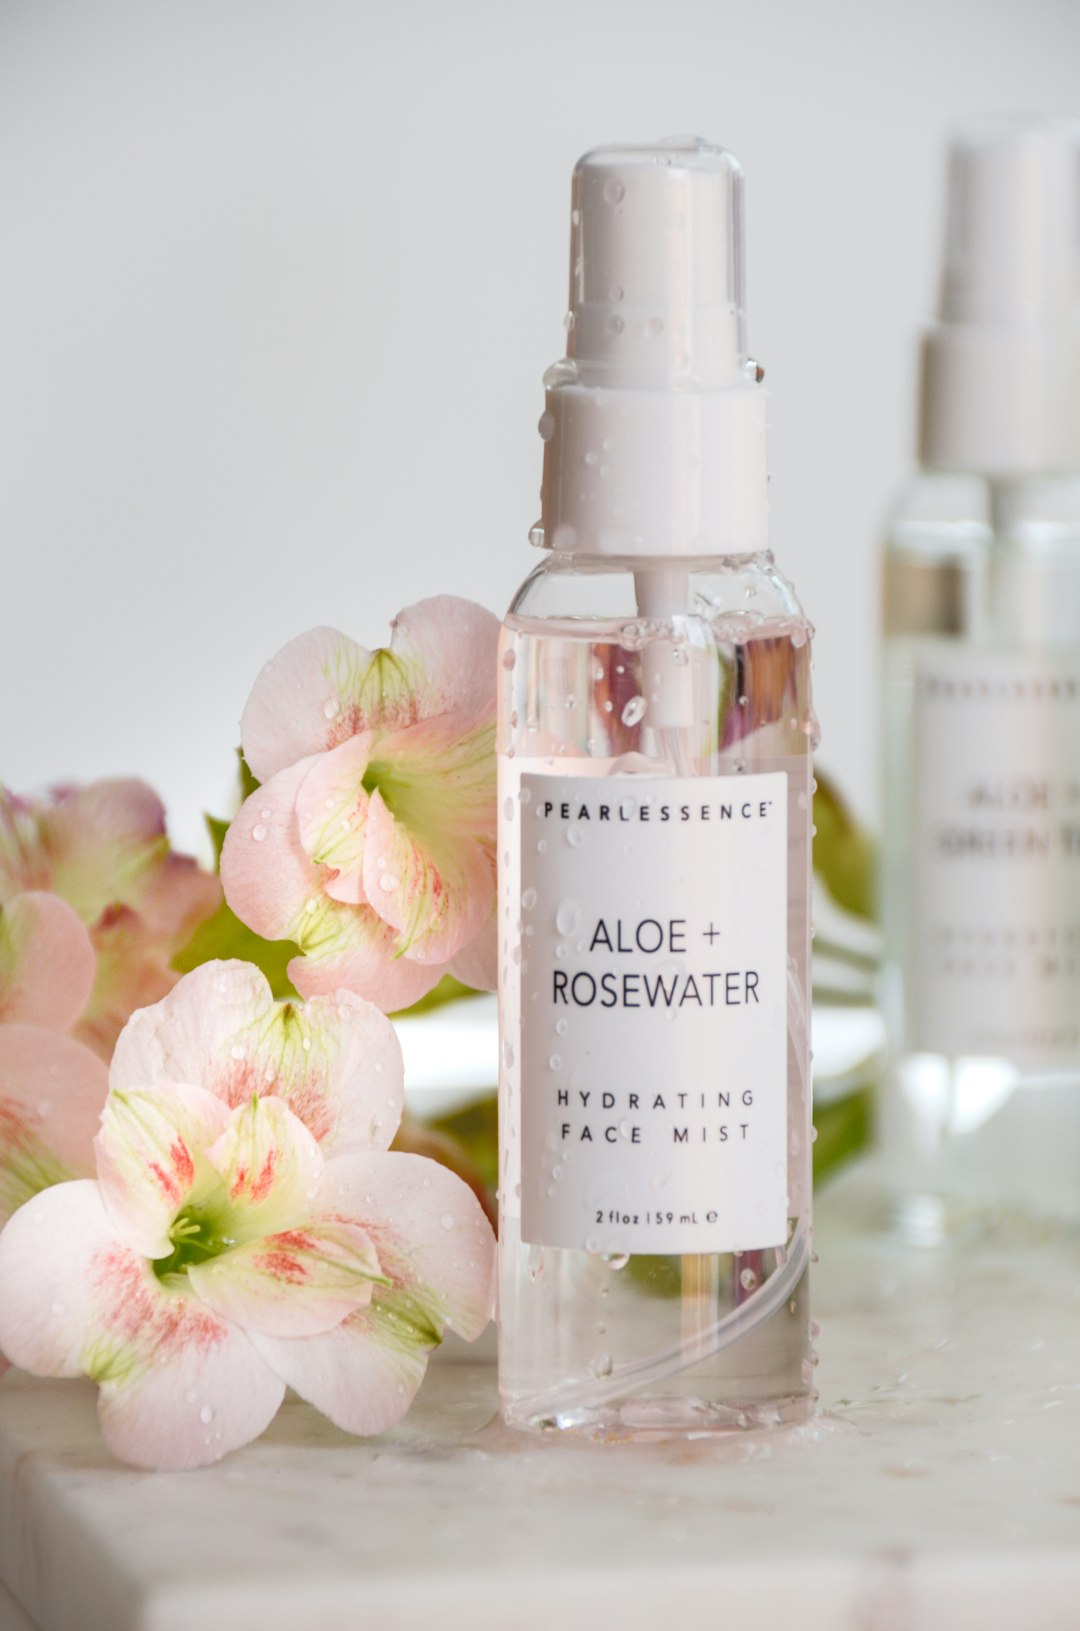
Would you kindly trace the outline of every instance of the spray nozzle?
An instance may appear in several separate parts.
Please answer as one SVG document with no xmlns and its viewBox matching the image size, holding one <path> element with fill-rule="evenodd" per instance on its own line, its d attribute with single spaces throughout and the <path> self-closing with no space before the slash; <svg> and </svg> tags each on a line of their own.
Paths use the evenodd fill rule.
<svg viewBox="0 0 1080 1631">
<path fill-rule="evenodd" d="M 744 311 L 742 171 L 732 154 L 695 138 L 672 138 L 653 147 L 614 147 L 590 151 L 577 163 L 573 178 L 568 354 L 583 382 L 642 385 L 683 381 L 707 389 L 737 384 L 748 363 Z"/>
<path fill-rule="evenodd" d="M 575 166 L 572 189 L 571 278 L 567 358 L 548 371 L 541 431 L 545 443 L 541 522 L 533 539 L 554 550 L 641 558 L 749 552 L 766 546 L 765 398 L 757 368 L 747 358 L 743 286 L 742 170 L 730 152 L 693 138 L 678 138 L 649 147 L 630 146 L 591 150 Z M 671 613 L 684 608 L 673 578 L 659 599 Z"/>
<path fill-rule="evenodd" d="M 1080 461 L 1080 122 L 1061 119 L 995 119 L 975 124 L 952 140 L 949 158 L 944 267 L 938 324 L 923 341 L 921 455 L 930 466 L 1003 478 L 1032 472 L 1076 468 Z"/>
<path fill-rule="evenodd" d="M 941 316 L 943 322 L 1053 326 L 1074 321 L 1080 307 L 1080 123 L 1068 120 L 997 120 L 977 124 L 955 137 L 949 154 L 948 197 Z"/>
</svg>

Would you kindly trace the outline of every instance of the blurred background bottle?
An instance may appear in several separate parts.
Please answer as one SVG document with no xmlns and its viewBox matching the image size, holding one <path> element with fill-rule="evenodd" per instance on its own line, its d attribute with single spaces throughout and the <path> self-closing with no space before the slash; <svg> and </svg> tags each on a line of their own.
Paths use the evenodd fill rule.
<svg viewBox="0 0 1080 1631">
<path fill-rule="evenodd" d="M 966 1221 L 1002 1210 L 1080 1215 L 1080 125 L 1070 121 L 999 120 L 976 125 L 954 140 L 949 157 L 944 265 L 938 323 L 925 335 L 921 356 L 920 470 L 896 509 L 885 546 L 884 905 L 886 944 L 884 999 L 892 1046 L 880 1126 L 902 1234 L 930 1243 Z"/>
</svg>

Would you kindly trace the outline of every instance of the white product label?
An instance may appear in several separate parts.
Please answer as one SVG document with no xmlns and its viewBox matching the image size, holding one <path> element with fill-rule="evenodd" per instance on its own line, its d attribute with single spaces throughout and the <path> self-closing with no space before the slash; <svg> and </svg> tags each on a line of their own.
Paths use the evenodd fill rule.
<svg viewBox="0 0 1080 1631">
<path fill-rule="evenodd" d="M 528 1243 L 603 1252 L 708 1253 L 777 1245 L 787 1238 L 787 775 L 770 774 L 692 779 L 523 775 L 521 781 L 522 1026 L 522 1235 Z"/>
<path fill-rule="evenodd" d="M 914 893 L 908 979 L 910 1040 L 913 1049 L 956 1055 L 993 1055 L 1036 1067 L 1075 1053 L 1080 1044 L 1080 658 L 936 649 L 922 652 L 916 664 L 912 777 L 914 808 Z"/>
</svg>

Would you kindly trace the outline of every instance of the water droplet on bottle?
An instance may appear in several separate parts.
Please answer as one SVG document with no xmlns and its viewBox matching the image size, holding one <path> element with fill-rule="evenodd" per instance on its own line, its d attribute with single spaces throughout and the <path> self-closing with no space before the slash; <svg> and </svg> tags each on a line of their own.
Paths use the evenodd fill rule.
<svg viewBox="0 0 1080 1631">
<path fill-rule="evenodd" d="M 550 410 L 546 410 L 541 416 L 538 422 L 538 428 L 541 438 L 546 442 L 550 440 L 555 430 L 555 416 Z"/>
<path fill-rule="evenodd" d="M 620 303 L 625 297 L 625 291 L 622 286 L 616 284 L 611 287 L 609 291 L 609 299 L 614 303 Z"/>
<path fill-rule="evenodd" d="M 623 182 L 616 177 L 610 177 L 605 183 L 603 189 L 603 198 L 608 204 L 615 205 L 621 203 L 625 195 L 625 188 Z"/>
<path fill-rule="evenodd" d="M 509 821 L 513 819 L 515 802 L 513 798 L 508 796 L 504 802 L 504 816 Z"/>
<path fill-rule="evenodd" d="M 755 1271 L 750 1268 L 744 1268 L 740 1274 L 740 1284 L 743 1290 L 748 1291 L 754 1290 L 758 1284 L 758 1277 Z"/>
<path fill-rule="evenodd" d="M 535 907 L 537 900 L 537 893 L 535 889 L 530 887 L 524 891 L 521 900 L 522 908 L 527 911 L 531 910 Z"/>
<path fill-rule="evenodd" d="M 597 1356 L 593 1361 L 590 1367 L 593 1375 L 598 1378 L 610 1376 L 613 1370 L 613 1362 L 610 1354 L 603 1353 Z"/>
<path fill-rule="evenodd" d="M 626 326 L 623 318 L 616 313 L 609 316 L 606 325 L 607 330 L 611 335 L 616 336 L 620 335 Z"/>
<path fill-rule="evenodd" d="M 572 824 L 566 828 L 566 842 L 573 847 L 578 847 L 584 842 L 585 834 L 581 827 L 576 824 Z"/>
<path fill-rule="evenodd" d="M 618 1271 L 622 1270 L 628 1263 L 630 1259 L 630 1254 L 623 1252 L 605 1256 L 604 1261 L 611 1270 Z"/>
<path fill-rule="evenodd" d="M 556 928 L 561 935 L 570 936 L 576 931 L 580 918 L 580 908 L 577 902 L 573 900 L 566 900 L 561 903 L 557 909 L 555 917 Z"/>
<path fill-rule="evenodd" d="M 621 713 L 622 722 L 628 726 L 633 726 L 639 723 L 646 713 L 647 705 L 645 698 L 639 695 L 632 698 L 626 703 Z"/>
<path fill-rule="evenodd" d="M 664 325 L 662 320 L 657 317 L 651 317 L 644 322 L 644 332 L 646 337 L 653 338 L 657 337 L 662 333 Z"/>
<path fill-rule="evenodd" d="M 507 650 L 504 654 L 502 660 L 502 665 L 507 671 L 514 668 L 516 661 L 516 656 L 514 650 Z"/>
<path fill-rule="evenodd" d="M 554 1072 L 560 1070 L 562 1062 L 561 1058 L 556 1052 L 550 1055 L 548 1063 L 549 1070 Z"/>
</svg>

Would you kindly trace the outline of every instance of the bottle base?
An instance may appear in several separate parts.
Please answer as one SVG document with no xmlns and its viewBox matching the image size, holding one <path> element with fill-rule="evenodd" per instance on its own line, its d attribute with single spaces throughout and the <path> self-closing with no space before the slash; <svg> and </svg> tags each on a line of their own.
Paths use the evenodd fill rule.
<svg viewBox="0 0 1080 1631">
<path fill-rule="evenodd" d="M 535 1434 L 571 1434 L 598 1442 L 651 1442 L 735 1436 L 804 1424 L 815 1415 L 816 1395 L 799 1394 L 742 1403 L 722 1403 L 694 1396 L 656 1395 L 537 1414 L 523 1406 L 503 1405 L 503 1418 L 510 1428 Z"/>
</svg>

